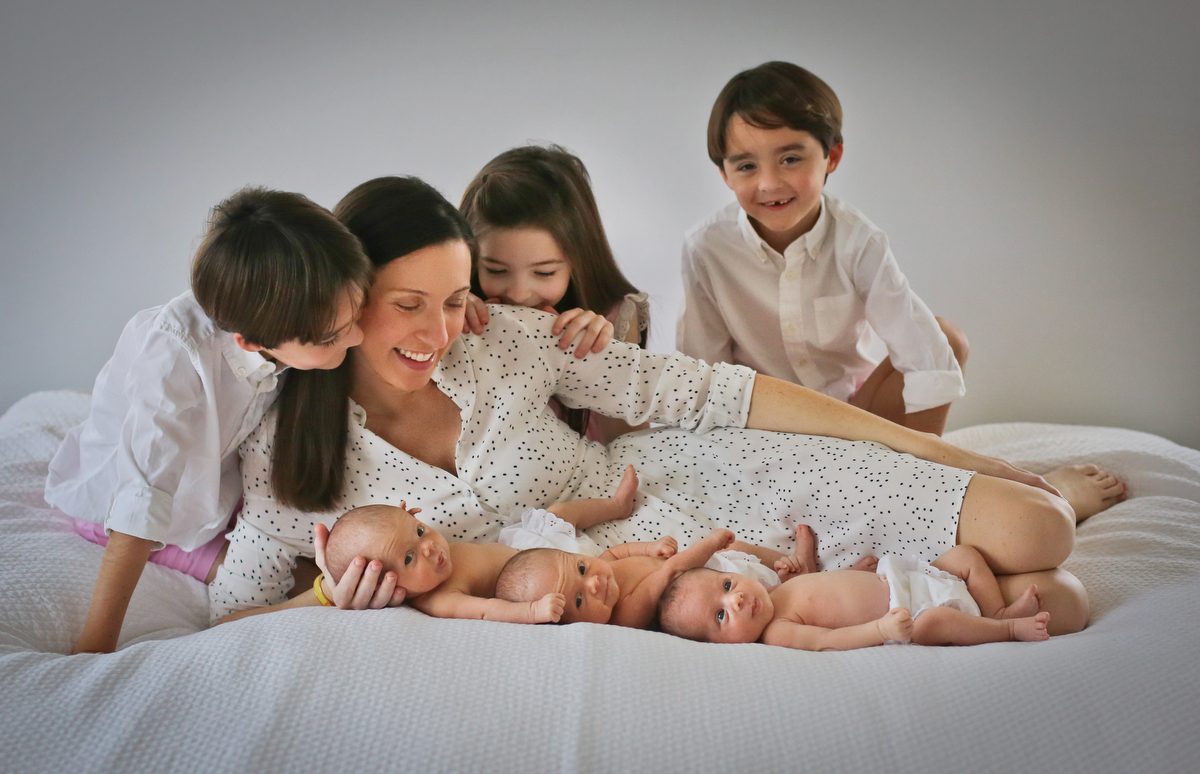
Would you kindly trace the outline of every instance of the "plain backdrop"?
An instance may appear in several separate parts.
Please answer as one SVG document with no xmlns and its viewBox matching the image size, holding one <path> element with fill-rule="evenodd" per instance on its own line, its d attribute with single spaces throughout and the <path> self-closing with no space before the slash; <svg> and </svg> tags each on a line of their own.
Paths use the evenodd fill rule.
<svg viewBox="0 0 1200 774">
<path fill-rule="evenodd" d="M 418 3 L 269 0 L 217 2 L 5 0 L 0 10 L 0 304 L 0 411 L 34 389 L 89 388 L 127 319 L 139 309 L 164 302 L 186 287 L 189 262 L 212 204 L 249 182 L 303 192 L 326 207 L 367 177 L 399 173 L 421 175 L 456 202 L 475 170 L 501 150 L 533 140 L 563 143 L 587 162 L 614 250 L 630 279 L 652 295 L 652 350 L 672 349 L 680 297 L 679 250 L 683 231 L 731 199 L 705 153 L 705 122 L 714 97 L 731 74 L 770 59 L 790 59 L 817 72 L 839 92 L 845 111 L 846 156 L 828 187 L 887 230 L 901 267 L 932 309 L 963 327 L 971 341 L 967 396 L 951 412 L 951 426 L 1021 420 L 1125 426 L 1200 447 L 1200 192 L 1200 7 L 1194 2 L 835 2 Z"/>
</svg>

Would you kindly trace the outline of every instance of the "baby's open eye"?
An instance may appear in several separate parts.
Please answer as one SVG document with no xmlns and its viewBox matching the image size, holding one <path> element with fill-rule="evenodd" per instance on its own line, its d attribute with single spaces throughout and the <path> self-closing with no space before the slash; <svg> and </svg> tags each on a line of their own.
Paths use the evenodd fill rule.
<svg viewBox="0 0 1200 774">
<path fill-rule="evenodd" d="M 727 592 L 731 590 L 732 585 L 732 581 L 729 579 L 724 579 L 722 586 L 723 590 Z"/>
<path fill-rule="evenodd" d="M 583 599 L 583 594 L 577 594 L 575 598 L 575 605 L 576 609 L 580 609 L 582 607 Z"/>
<path fill-rule="evenodd" d="M 415 557 L 415 552 L 410 552 L 405 555 L 404 560 L 404 565 L 406 566 L 410 565 L 413 561 Z"/>
<path fill-rule="evenodd" d="M 723 609 L 721 609 L 716 612 L 716 619 L 718 623 L 723 623 L 725 619 L 726 615 L 726 611 Z"/>
<path fill-rule="evenodd" d="M 578 562 L 578 571 L 581 576 L 586 575 L 586 564 L 583 562 Z"/>
<path fill-rule="evenodd" d="M 418 526 L 416 530 L 416 533 L 417 537 L 422 537 L 425 533 L 425 528 L 422 526 Z"/>
</svg>

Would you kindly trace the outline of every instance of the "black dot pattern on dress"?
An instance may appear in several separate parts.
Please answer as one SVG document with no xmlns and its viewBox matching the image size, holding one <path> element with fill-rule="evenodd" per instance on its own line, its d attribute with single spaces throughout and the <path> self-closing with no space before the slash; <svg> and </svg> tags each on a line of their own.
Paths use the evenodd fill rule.
<svg viewBox="0 0 1200 774">
<path fill-rule="evenodd" d="M 877 444 L 743 429 L 754 375 L 749 369 L 725 364 L 710 365 L 681 355 L 660 356 L 620 342 L 581 361 L 559 350 L 550 330 L 553 317 L 530 309 L 492 306 L 489 327 L 481 336 L 464 335 L 451 347 L 434 373 L 435 382 L 460 407 L 461 432 L 456 451 L 458 478 L 400 452 L 353 420 L 345 489 L 336 512 L 306 515 L 278 505 L 269 492 L 270 440 L 275 432 L 272 414 L 241 447 L 246 504 L 231 537 L 226 563 L 210 588 L 212 614 L 283 600 L 296 555 L 312 555 L 312 521 L 331 523 L 347 509 L 372 502 L 407 503 L 424 508 L 422 517 L 452 540 L 493 541 L 509 517 L 565 499 L 611 496 L 627 463 L 637 467 L 641 484 L 632 518 L 592 528 L 588 533 L 603 549 L 621 542 L 675 536 L 683 548 L 716 527 L 732 528 L 740 539 L 784 551 L 792 550 L 794 525 L 807 522 L 817 534 L 819 554 L 826 567 L 844 567 L 865 553 L 910 554 L 929 561 L 954 545 L 959 512 L 970 473 L 898 454 Z M 650 420 L 672 426 L 623 435 L 607 447 L 579 438 L 547 406 L 552 395 L 568 406 L 587 408 L 637 424 Z"/>
</svg>

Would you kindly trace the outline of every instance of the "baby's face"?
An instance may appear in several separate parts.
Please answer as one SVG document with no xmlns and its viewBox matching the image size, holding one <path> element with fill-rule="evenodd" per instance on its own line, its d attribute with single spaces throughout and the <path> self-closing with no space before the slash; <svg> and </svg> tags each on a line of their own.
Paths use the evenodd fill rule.
<svg viewBox="0 0 1200 774">
<path fill-rule="evenodd" d="M 562 593 L 566 599 L 566 606 L 560 623 L 582 622 L 606 623 L 610 620 L 613 608 L 620 597 L 620 591 L 611 566 L 607 561 L 591 556 L 555 551 L 539 570 L 538 586 L 542 593 Z"/>
<path fill-rule="evenodd" d="M 698 639 L 708 642 L 727 643 L 745 643 L 757 641 L 774 615 L 773 603 L 767 589 L 759 582 L 741 575 L 705 570 L 689 574 L 684 580 L 685 589 L 678 602 L 681 619 L 689 622 Z"/>
<path fill-rule="evenodd" d="M 396 507 L 391 509 L 391 518 L 387 524 L 377 526 L 370 537 L 368 545 L 364 545 L 360 554 L 378 559 L 382 563 L 384 572 L 391 571 L 397 575 L 397 585 L 402 587 L 411 595 L 424 593 L 438 586 L 449 577 L 453 569 L 447 542 L 443 536 L 430 526 L 419 521 L 406 510 Z"/>
</svg>

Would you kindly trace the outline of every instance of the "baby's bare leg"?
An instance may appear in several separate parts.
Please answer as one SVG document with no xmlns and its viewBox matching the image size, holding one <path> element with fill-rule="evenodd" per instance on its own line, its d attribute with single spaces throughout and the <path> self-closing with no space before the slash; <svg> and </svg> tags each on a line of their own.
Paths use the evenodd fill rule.
<svg viewBox="0 0 1200 774">
<path fill-rule="evenodd" d="M 978 617 L 953 608 L 939 607 L 925 611 L 914 621 L 912 642 L 925 645 L 969 645 L 1016 640 L 1023 641 L 1041 641 L 1049 638 L 1048 625 L 1051 615 L 1047 612 L 1040 612 L 1033 616 L 1009 619 L 999 619 Z"/>
<path fill-rule="evenodd" d="M 779 555 L 771 565 L 782 581 L 794 576 L 811 573 L 819 572 L 816 550 L 816 537 L 809 526 L 800 523 L 795 530 L 795 548 L 791 555 Z"/>
<path fill-rule="evenodd" d="M 931 563 L 937 568 L 961 578 L 966 583 L 969 593 L 979 606 L 983 616 L 994 619 L 1023 617 L 1032 615 L 1038 611 L 1040 602 L 1038 598 L 1036 584 L 1031 584 L 1012 604 L 1007 606 L 997 579 L 978 550 L 968 546 L 960 545 L 953 548 Z"/>
<path fill-rule="evenodd" d="M 1086 627 L 1090 614 L 1090 607 L 1087 593 L 1080 581 L 1072 574 L 1060 568 L 1050 570 L 1012 575 L 999 575 L 997 579 L 1005 599 L 1011 607 L 1032 584 L 1037 586 L 1041 610 L 1052 613 L 1048 632 L 1054 636 L 1078 632 Z"/>
<path fill-rule="evenodd" d="M 585 499 L 556 503 L 548 507 L 547 510 L 580 530 L 585 530 L 598 524 L 610 521 L 627 519 L 632 513 L 634 502 L 638 487 L 638 479 L 633 465 L 628 465 L 613 497 Z"/>
</svg>

